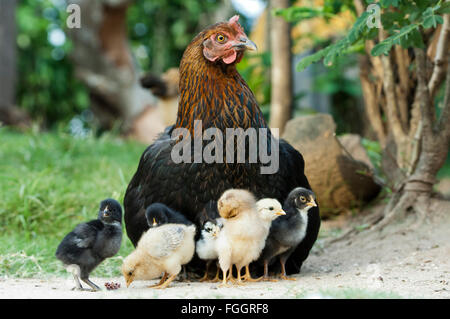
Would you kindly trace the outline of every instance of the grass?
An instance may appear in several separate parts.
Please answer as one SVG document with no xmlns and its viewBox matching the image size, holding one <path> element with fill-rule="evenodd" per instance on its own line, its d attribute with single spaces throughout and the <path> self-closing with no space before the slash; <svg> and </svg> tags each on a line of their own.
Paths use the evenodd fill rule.
<svg viewBox="0 0 450 319">
<path fill-rule="evenodd" d="M 100 138 L 89 137 L 82 139 L 75 138 L 63 132 L 43 133 L 30 132 L 19 133 L 4 128 L 0 128 L 0 260 L 0 276 L 29 277 L 44 273 L 59 273 L 63 271 L 62 265 L 54 258 L 54 253 L 59 242 L 76 224 L 96 218 L 99 202 L 109 196 L 122 202 L 128 183 L 136 169 L 140 156 L 146 146 L 135 142 L 125 141 L 112 135 L 105 135 Z M 107 276 L 119 274 L 120 257 L 127 255 L 133 247 L 125 235 L 118 256 L 103 263 L 93 272 L 93 276 Z"/>
</svg>

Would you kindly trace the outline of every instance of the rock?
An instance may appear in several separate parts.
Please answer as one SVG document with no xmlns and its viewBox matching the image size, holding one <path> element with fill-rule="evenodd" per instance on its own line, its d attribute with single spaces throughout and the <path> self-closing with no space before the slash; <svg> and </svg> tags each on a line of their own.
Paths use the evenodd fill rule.
<svg viewBox="0 0 450 319">
<path fill-rule="evenodd" d="M 306 116 L 296 117 L 288 122 L 282 137 L 303 155 L 305 162 L 305 173 L 318 200 L 322 217 L 327 217 L 345 210 L 365 204 L 377 196 L 381 188 L 373 180 L 370 166 L 349 156 L 335 136 L 336 125 L 330 114 L 316 114 Z M 356 144 L 353 137 L 348 144 Z M 363 159 L 363 155 L 355 155 L 355 158 Z"/>
<path fill-rule="evenodd" d="M 372 169 L 375 169 L 365 149 L 362 145 L 361 138 L 358 134 L 345 134 L 338 137 L 342 147 L 356 160 L 360 161 L 364 163 Z"/>
</svg>

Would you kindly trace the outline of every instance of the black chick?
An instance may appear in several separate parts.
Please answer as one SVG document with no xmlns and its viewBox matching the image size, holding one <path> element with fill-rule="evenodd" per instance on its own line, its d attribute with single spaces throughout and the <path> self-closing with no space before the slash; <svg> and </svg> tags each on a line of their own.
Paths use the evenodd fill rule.
<svg viewBox="0 0 450 319">
<path fill-rule="evenodd" d="M 63 238 L 56 251 L 56 257 L 63 262 L 67 270 L 73 274 L 76 285 L 75 289 L 84 290 L 79 279 L 83 280 L 87 284 L 92 288 L 92 291 L 97 291 L 101 289 L 89 279 L 89 274 L 105 259 L 113 256 L 119 251 L 122 239 L 122 228 L 121 224 L 122 218 L 122 209 L 120 204 L 114 199 L 106 199 L 101 202 L 98 214 L 98 219 L 79 224 L 69 233 Z"/>
<path fill-rule="evenodd" d="M 192 225 L 193 223 L 189 220 L 182 214 L 176 211 L 161 203 L 154 203 L 147 207 L 145 214 L 146 219 L 148 224 L 150 228 L 159 226 L 164 224 L 171 223 L 177 224 Z"/>
<path fill-rule="evenodd" d="M 265 247 L 259 260 L 264 263 L 264 280 L 268 280 L 268 265 L 273 258 L 278 256 L 281 264 L 281 279 L 285 279 L 296 280 L 286 276 L 285 264 L 289 257 L 300 243 L 304 240 L 307 233 L 308 221 L 308 212 L 312 207 L 316 207 L 315 194 L 310 190 L 300 187 L 298 187 L 290 192 L 283 206 L 286 215 L 277 218 L 272 223 L 269 235 L 266 241 Z"/>
</svg>

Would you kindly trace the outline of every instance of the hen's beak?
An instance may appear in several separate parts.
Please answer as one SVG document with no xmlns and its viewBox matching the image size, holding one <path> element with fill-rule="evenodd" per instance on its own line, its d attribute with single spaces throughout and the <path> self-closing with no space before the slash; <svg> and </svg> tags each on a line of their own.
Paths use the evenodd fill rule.
<svg viewBox="0 0 450 319">
<path fill-rule="evenodd" d="M 278 216 L 286 215 L 286 213 L 282 210 L 279 211 L 274 214 Z"/>
<path fill-rule="evenodd" d="M 246 37 L 242 37 L 231 47 L 238 48 L 243 50 L 248 49 L 246 50 L 256 51 L 257 49 L 257 47 L 255 43 Z"/>
<path fill-rule="evenodd" d="M 153 222 L 152 226 L 157 226 L 157 222 L 156 222 L 155 218 L 153 218 Z"/>
</svg>

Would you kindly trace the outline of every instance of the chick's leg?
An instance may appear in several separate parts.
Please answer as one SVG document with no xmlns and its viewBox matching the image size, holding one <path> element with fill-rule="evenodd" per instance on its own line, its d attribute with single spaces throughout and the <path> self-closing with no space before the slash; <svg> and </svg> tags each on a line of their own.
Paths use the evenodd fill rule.
<svg viewBox="0 0 450 319">
<path fill-rule="evenodd" d="M 100 291 L 101 289 L 91 281 L 90 282 L 89 278 L 83 278 L 81 279 L 93 289 L 90 291 Z"/>
<path fill-rule="evenodd" d="M 222 269 L 223 274 L 223 278 L 222 283 L 218 286 L 221 287 L 229 287 L 229 284 L 227 282 L 228 278 L 227 277 L 227 271 L 229 270 L 226 270 Z"/>
<path fill-rule="evenodd" d="M 174 274 L 170 276 L 163 284 L 153 287 L 153 288 L 158 289 L 163 289 L 167 288 L 170 283 L 175 279 L 178 274 Z"/>
<path fill-rule="evenodd" d="M 220 271 L 220 268 L 217 262 L 217 267 L 215 268 L 217 268 L 216 272 L 216 276 L 210 281 L 212 282 L 216 282 L 220 281 L 219 275 Z"/>
<path fill-rule="evenodd" d="M 280 277 L 284 280 L 288 280 L 295 281 L 297 280 L 295 278 L 291 278 L 287 277 L 285 267 L 285 263 L 287 258 L 280 258 L 281 269 L 281 273 Z"/>
<path fill-rule="evenodd" d="M 76 285 L 73 289 L 72 287 L 72 290 L 83 290 L 83 288 L 80 282 L 79 277 L 75 274 L 73 274 L 73 277 Z"/>
<path fill-rule="evenodd" d="M 236 283 L 236 278 L 233 277 L 233 265 L 230 266 L 232 267 L 230 267 L 228 276 L 227 280 L 228 280 L 232 283 L 234 283 L 232 284 Z"/>
<path fill-rule="evenodd" d="M 240 267 L 236 266 L 237 270 L 237 282 L 236 280 L 235 284 L 240 285 L 244 285 L 243 281 L 242 280 L 241 273 L 242 267 Z"/>
<path fill-rule="evenodd" d="M 211 261 L 209 259 L 206 263 L 206 268 L 204 276 L 200 279 L 198 280 L 201 282 L 207 281 L 208 279 L 208 272 Z"/>
<path fill-rule="evenodd" d="M 249 266 L 250 265 L 246 265 L 245 267 L 246 271 L 245 276 L 244 274 L 243 278 L 245 281 L 256 282 L 260 281 L 263 278 L 261 277 L 256 279 L 252 278 L 250 273 Z"/>
<path fill-rule="evenodd" d="M 156 284 L 148 286 L 148 288 L 152 288 L 162 285 L 167 278 L 168 275 L 165 271 L 163 275 L 163 276 L 158 284 Z"/>
<path fill-rule="evenodd" d="M 264 274 L 262 278 L 263 281 L 267 281 L 276 282 L 279 281 L 275 279 L 271 279 L 268 274 L 268 266 L 269 260 L 264 260 Z"/>
</svg>

